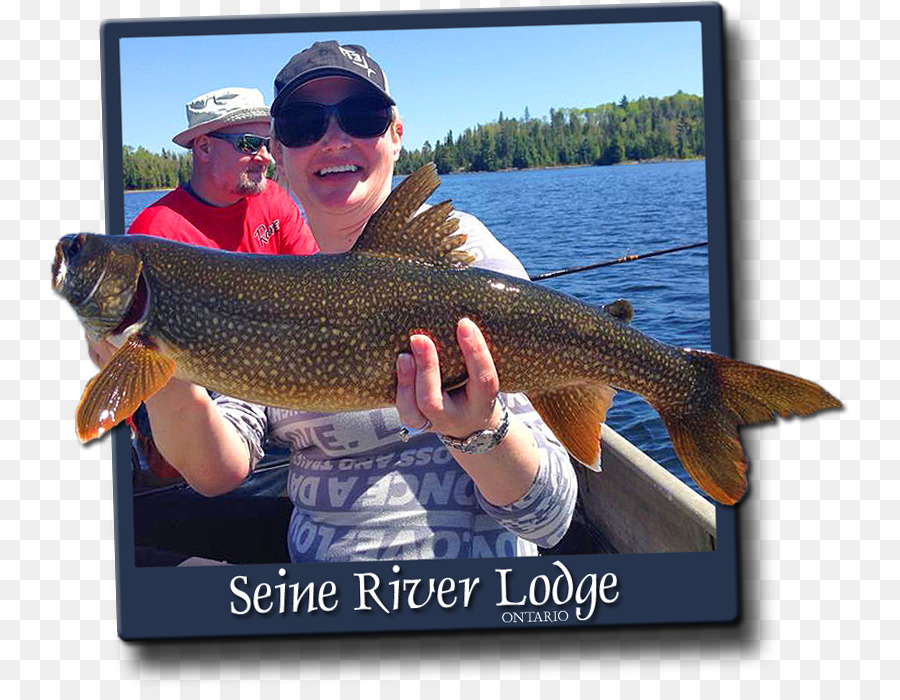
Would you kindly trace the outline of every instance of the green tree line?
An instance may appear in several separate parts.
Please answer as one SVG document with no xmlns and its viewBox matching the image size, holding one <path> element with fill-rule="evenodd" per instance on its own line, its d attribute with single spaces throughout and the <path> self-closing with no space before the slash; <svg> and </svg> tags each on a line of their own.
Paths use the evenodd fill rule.
<svg viewBox="0 0 900 700">
<path fill-rule="evenodd" d="M 666 98 L 642 97 L 633 101 L 623 96 L 619 103 L 611 103 L 588 108 L 551 109 L 549 117 L 533 118 L 526 107 L 523 119 L 505 118 L 501 111 L 497 121 L 467 129 L 454 139 L 452 131 L 433 145 L 427 140 L 421 148 L 411 151 L 402 148 L 397 167 L 398 173 L 410 173 L 426 162 L 434 161 L 441 173 L 457 171 L 487 171 L 568 165 L 609 165 L 625 161 L 639 161 L 657 158 L 684 159 L 705 156 L 704 106 L 702 97 L 679 92 Z"/>
<path fill-rule="evenodd" d="M 134 148 L 126 145 L 123 149 L 124 188 L 128 190 L 153 189 L 172 189 L 190 179 L 192 164 L 192 157 L 189 151 L 177 154 L 162 148 L 162 154 L 151 153 L 143 147 Z"/>
<path fill-rule="evenodd" d="M 442 174 L 455 171 L 487 171 L 568 165 L 609 165 L 625 161 L 639 161 L 657 158 L 682 159 L 705 156 L 704 106 L 702 97 L 679 92 L 667 97 L 630 100 L 625 96 L 617 103 L 609 103 L 595 107 L 551 109 L 549 117 L 533 118 L 526 107 L 523 118 L 505 118 L 501 111 L 497 121 L 467 129 L 455 139 L 452 131 L 433 145 L 427 141 L 417 150 L 402 149 L 396 170 L 402 174 L 411 173 L 426 162 L 434 161 Z M 163 149 L 161 154 L 152 153 L 141 147 L 123 146 L 124 189 L 172 189 L 190 178 L 192 163 L 190 152 L 177 153 Z"/>
</svg>

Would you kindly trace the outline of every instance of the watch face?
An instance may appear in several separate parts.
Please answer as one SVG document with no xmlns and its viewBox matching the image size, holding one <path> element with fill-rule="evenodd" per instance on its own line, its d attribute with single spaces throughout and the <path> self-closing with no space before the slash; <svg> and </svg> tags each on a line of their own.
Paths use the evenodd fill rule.
<svg viewBox="0 0 900 700">
<path fill-rule="evenodd" d="M 496 431 L 490 430 L 484 430 L 466 440 L 464 444 L 466 448 L 473 449 L 483 449 L 491 445 L 495 438 Z"/>
<path fill-rule="evenodd" d="M 449 440 L 445 442 L 456 449 L 462 452 L 472 454 L 484 453 L 492 449 L 503 440 L 508 430 L 509 422 L 509 411 L 504 406 L 504 413 L 500 423 L 496 428 L 483 430 L 476 433 L 463 440 Z"/>
</svg>

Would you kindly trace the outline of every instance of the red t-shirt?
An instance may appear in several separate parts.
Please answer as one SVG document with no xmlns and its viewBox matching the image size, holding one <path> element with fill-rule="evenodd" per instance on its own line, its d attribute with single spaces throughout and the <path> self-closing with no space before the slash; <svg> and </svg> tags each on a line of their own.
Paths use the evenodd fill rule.
<svg viewBox="0 0 900 700">
<path fill-rule="evenodd" d="M 318 252 L 318 247 L 307 222 L 290 196 L 271 179 L 262 194 L 246 197 L 229 207 L 216 207 L 202 203 L 181 187 L 167 194 L 139 214 L 129 228 L 128 233 L 153 235 L 181 242 L 239 252 L 306 255 Z"/>
</svg>

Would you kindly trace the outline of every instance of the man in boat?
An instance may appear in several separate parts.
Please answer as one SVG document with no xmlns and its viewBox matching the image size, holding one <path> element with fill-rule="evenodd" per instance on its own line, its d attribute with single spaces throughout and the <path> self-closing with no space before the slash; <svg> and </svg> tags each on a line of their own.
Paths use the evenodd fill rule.
<svg viewBox="0 0 900 700">
<path fill-rule="evenodd" d="M 188 128 L 175 135 L 172 142 L 192 151 L 192 171 L 190 180 L 142 211 L 130 226 L 128 233 L 154 235 L 191 244 L 240 252 L 308 255 L 318 250 L 309 225 L 294 202 L 284 190 L 266 177 L 272 158 L 269 148 L 269 111 L 259 90 L 243 88 L 224 88 L 201 95 L 186 105 Z"/>
<path fill-rule="evenodd" d="M 187 128 L 173 136 L 173 142 L 192 151 L 191 179 L 139 213 L 127 233 L 152 235 L 192 244 L 238 252 L 305 255 L 317 252 L 318 247 L 307 222 L 290 196 L 266 175 L 272 161 L 269 144 L 269 109 L 258 89 L 228 87 L 202 94 L 186 104 Z M 142 406 L 132 418 L 135 495 L 135 534 L 140 556 L 152 556 L 143 546 L 180 554 L 152 559 L 159 563 L 176 562 L 188 554 L 234 560 L 251 558 L 268 561 L 286 560 L 287 555 L 282 544 L 290 506 L 283 493 L 285 477 L 282 471 L 251 474 L 245 482 L 226 497 L 209 499 L 187 487 L 180 473 L 165 460 L 153 440 L 146 408 Z M 110 348 L 91 346 L 95 361 L 106 359 Z"/>
</svg>

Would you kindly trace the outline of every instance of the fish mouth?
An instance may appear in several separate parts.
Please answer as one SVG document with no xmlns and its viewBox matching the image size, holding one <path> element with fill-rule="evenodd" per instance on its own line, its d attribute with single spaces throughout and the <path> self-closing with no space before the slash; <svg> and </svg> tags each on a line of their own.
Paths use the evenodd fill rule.
<svg viewBox="0 0 900 700">
<path fill-rule="evenodd" d="M 76 309 L 89 303 L 105 278 L 107 270 L 105 264 L 88 292 L 82 295 L 82 291 L 78 284 L 77 266 L 72 268 L 73 263 L 78 256 L 82 254 L 85 245 L 89 242 L 86 233 L 65 235 L 57 244 L 52 269 L 52 286 L 54 290 L 68 300 Z M 75 278 L 71 286 L 68 283 L 70 267 Z"/>
<path fill-rule="evenodd" d="M 51 268 L 52 276 L 52 289 L 59 293 L 64 284 L 68 267 L 65 256 L 62 249 L 62 241 L 56 245 L 54 261 Z"/>
</svg>

